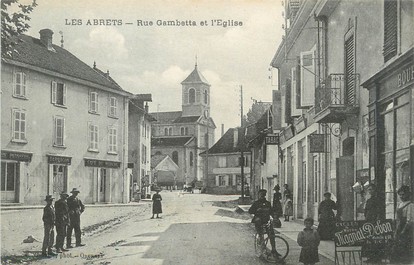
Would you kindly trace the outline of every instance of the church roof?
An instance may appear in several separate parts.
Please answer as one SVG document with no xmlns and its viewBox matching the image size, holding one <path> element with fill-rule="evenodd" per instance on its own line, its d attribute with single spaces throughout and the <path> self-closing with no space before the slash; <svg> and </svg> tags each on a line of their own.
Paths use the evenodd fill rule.
<svg viewBox="0 0 414 265">
<path fill-rule="evenodd" d="M 181 117 L 182 115 L 182 111 L 173 111 L 169 112 L 157 112 L 151 113 L 149 114 L 157 120 L 158 121 L 154 123 L 165 124 L 169 124 L 173 123 L 176 119 Z"/>
<path fill-rule="evenodd" d="M 238 135 L 238 139 L 241 139 L 242 135 L 245 131 L 244 128 L 230 128 L 208 151 L 209 154 L 218 154 L 235 153 L 240 152 L 243 147 L 243 152 L 250 152 L 246 144 L 244 144 L 240 141 L 239 140 L 236 146 L 234 146 L 234 131 L 237 130 Z M 202 152 L 201 155 L 203 155 L 207 152 Z"/>
<path fill-rule="evenodd" d="M 190 83 L 203 83 L 209 85 L 210 85 L 208 82 L 201 73 L 201 72 L 198 71 L 197 65 L 196 63 L 195 68 L 185 80 L 181 82 L 181 84 Z"/>
<path fill-rule="evenodd" d="M 187 144 L 193 137 L 191 136 L 187 136 L 185 137 L 160 137 L 152 138 L 151 141 L 151 146 L 155 147 L 172 146 L 183 146 Z"/>
<path fill-rule="evenodd" d="M 173 123 L 193 123 L 197 121 L 201 117 L 199 116 L 186 116 L 184 117 L 179 117 L 173 121 L 175 122 Z"/>
</svg>

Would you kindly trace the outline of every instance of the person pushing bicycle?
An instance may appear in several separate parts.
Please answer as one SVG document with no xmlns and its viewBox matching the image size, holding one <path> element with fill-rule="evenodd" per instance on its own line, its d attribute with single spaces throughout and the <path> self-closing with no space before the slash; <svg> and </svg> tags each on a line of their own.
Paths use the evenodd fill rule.
<svg viewBox="0 0 414 265">
<path fill-rule="evenodd" d="M 263 229 L 266 229 L 266 233 L 268 234 L 270 242 L 272 249 L 271 253 L 276 260 L 279 260 L 279 256 L 281 256 L 276 250 L 275 238 L 275 234 L 273 225 L 272 218 L 273 209 L 270 202 L 266 200 L 266 196 L 267 190 L 263 189 L 258 190 L 259 199 L 255 201 L 249 209 L 249 213 L 254 215 L 252 221 L 255 225 L 256 231 L 263 239 Z M 270 220 L 270 225 L 263 226 L 269 222 Z"/>
</svg>

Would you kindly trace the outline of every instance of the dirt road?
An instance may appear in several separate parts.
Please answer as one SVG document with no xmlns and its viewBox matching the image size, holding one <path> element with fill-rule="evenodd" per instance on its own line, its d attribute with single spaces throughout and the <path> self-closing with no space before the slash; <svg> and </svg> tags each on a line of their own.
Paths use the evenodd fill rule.
<svg viewBox="0 0 414 265">
<path fill-rule="evenodd" d="M 254 256 L 253 239 L 254 229 L 250 222 L 250 217 L 246 214 L 237 214 L 233 208 L 218 207 L 217 201 L 228 201 L 235 200 L 239 196 L 221 196 L 162 191 L 161 194 L 163 198 L 163 213 L 161 219 L 151 219 L 151 207 L 140 207 L 139 211 L 133 213 L 119 224 L 84 237 L 85 247 L 71 249 L 67 254 L 60 254 L 54 258 L 33 260 L 31 264 L 181 264 L 267 264 Z M 294 241 L 290 240 L 291 250 L 286 264 L 298 264 L 299 249 Z M 321 256 L 321 264 L 333 264 Z M 105 215 L 112 208 L 103 208 L 101 214 Z"/>
</svg>

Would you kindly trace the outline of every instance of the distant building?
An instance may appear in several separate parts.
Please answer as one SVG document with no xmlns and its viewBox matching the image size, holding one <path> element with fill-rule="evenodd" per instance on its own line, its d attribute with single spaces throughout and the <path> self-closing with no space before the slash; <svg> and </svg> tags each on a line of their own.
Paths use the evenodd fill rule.
<svg viewBox="0 0 414 265">
<path fill-rule="evenodd" d="M 205 170 L 205 160 L 198 155 L 214 142 L 214 131 L 216 127 L 214 122 L 210 115 L 210 85 L 198 70 L 195 64 L 195 68 L 192 72 L 182 83 L 182 111 L 150 113 L 157 120 L 152 125 L 152 130 L 151 155 L 169 155 L 179 168 L 177 172 L 177 184 L 181 189 L 184 184 L 188 184 L 194 181 L 202 181 Z"/>
<path fill-rule="evenodd" d="M 250 151 L 247 147 L 247 144 L 239 140 L 243 138 L 244 129 L 240 128 L 230 128 L 207 152 L 201 153 L 201 157 L 205 159 L 208 158 L 208 175 L 206 183 L 206 193 L 213 194 L 241 194 L 242 183 L 241 166 L 243 162 L 241 159 L 241 150 L 244 150 L 244 171 L 245 183 L 250 183 L 250 175 L 251 155 Z"/>
<path fill-rule="evenodd" d="M 125 126 L 128 120 L 128 98 L 132 95 L 125 91 L 106 73 L 87 65 L 65 49 L 52 44 L 52 31 L 44 28 L 40 33 L 40 40 L 23 34 L 12 57 L 2 57 L 1 68 L 1 203 L 43 204 L 45 195 L 50 194 L 57 198 L 62 191 L 69 191 L 73 188 L 77 188 L 81 191 L 80 196 L 85 203 L 110 202 L 127 202 L 129 186 L 126 174 L 128 153 L 128 133 Z"/>
<path fill-rule="evenodd" d="M 151 176 L 153 183 L 159 187 L 162 187 L 169 190 L 174 189 L 178 186 L 177 179 L 177 172 L 179 167 L 176 165 L 169 155 L 155 155 L 151 157 L 151 166 L 152 170 L 151 172 Z M 181 182 L 180 185 L 184 185 Z"/>
<path fill-rule="evenodd" d="M 148 106 L 147 102 L 151 102 L 152 98 L 151 94 L 138 94 L 131 97 L 129 102 L 128 137 L 128 172 L 130 187 L 130 199 L 134 199 L 139 192 L 144 199 L 150 192 L 150 186 L 152 182 L 151 175 L 151 126 L 154 121 L 155 123 L 155 118 L 148 113 Z"/>
</svg>

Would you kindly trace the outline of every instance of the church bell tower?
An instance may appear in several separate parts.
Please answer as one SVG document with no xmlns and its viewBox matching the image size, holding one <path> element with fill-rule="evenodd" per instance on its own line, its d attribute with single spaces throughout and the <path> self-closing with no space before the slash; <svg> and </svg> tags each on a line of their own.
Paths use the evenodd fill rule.
<svg viewBox="0 0 414 265">
<path fill-rule="evenodd" d="M 181 82 L 182 86 L 182 116 L 197 116 L 204 115 L 208 117 L 210 113 L 210 85 L 208 82 L 199 71 L 196 62 L 195 68 L 185 80 Z"/>
</svg>

